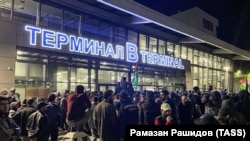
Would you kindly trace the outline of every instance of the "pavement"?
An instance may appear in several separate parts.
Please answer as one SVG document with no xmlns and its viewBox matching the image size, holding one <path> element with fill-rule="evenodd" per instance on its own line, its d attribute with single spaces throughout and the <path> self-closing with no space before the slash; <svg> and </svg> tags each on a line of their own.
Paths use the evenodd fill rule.
<svg viewBox="0 0 250 141">
<path fill-rule="evenodd" d="M 68 132 L 67 130 L 60 130 L 59 132 L 58 141 L 63 141 L 63 139 Z M 90 141 L 94 141 L 94 139 L 91 135 L 90 137 L 89 135 Z M 96 141 L 100 141 L 98 138 Z M 67 141 L 71 141 L 69 140 L 64 140 Z"/>
</svg>

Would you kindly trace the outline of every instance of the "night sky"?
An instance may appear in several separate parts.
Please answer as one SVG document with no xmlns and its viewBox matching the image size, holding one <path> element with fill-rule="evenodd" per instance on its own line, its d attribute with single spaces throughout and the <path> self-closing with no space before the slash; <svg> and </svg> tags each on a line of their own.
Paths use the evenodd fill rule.
<svg viewBox="0 0 250 141">
<path fill-rule="evenodd" d="M 250 50 L 250 0 L 134 0 L 142 4 L 162 13 L 168 16 L 185 10 L 196 6 L 213 16 L 219 20 L 219 26 L 217 30 L 217 37 L 222 40 L 241 48 L 246 50 Z"/>
</svg>

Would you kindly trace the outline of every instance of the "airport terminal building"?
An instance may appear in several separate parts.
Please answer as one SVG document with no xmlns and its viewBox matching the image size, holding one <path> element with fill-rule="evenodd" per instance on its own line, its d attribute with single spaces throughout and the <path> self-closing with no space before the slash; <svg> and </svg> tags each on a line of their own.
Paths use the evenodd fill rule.
<svg viewBox="0 0 250 141">
<path fill-rule="evenodd" d="M 54 90 L 62 92 L 66 89 L 74 90 L 75 84 L 82 84 L 92 91 L 97 90 L 114 89 L 116 84 L 120 81 L 122 76 L 125 75 L 128 81 L 132 81 L 134 77 L 134 69 L 136 64 L 138 64 L 139 70 L 139 85 L 138 89 L 142 90 L 147 89 L 159 89 L 166 88 L 170 91 L 177 91 L 190 90 L 194 86 L 199 86 L 202 90 L 206 90 L 211 86 L 218 89 L 226 89 L 233 90 L 233 70 L 234 72 L 233 60 L 246 60 L 250 59 L 250 54 L 236 47 L 221 40 L 216 37 L 216 29 L 218 25 L 218 20 L 198 8 L 193 8 L 168 17 L 131 0 L 49 0 L 45 2 L 30 0 L 21 1 L 3 0 L 0 4 L 0 71 L 1 76 L 0 85 L 1 88 L 8 88 L 14 85 L 19 91 L 24 92 L 27 88 L 38 87 L 48 88 L 52 91 Z M 197 18 L 193 18 L 195 13 Z"/>
</svg>

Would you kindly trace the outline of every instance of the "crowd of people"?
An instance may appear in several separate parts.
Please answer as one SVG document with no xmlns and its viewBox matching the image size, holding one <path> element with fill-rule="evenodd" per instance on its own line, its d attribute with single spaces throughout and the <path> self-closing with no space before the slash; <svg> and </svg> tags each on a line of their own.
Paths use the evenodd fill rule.
<svg viewBox="0 0 250 141">
<path fill-rule="evenodd" d="M 159 91 L 134 91 L 130 85 L 121 83 L 113 92 L 113 90 L 86 92 L 83 85 L 77 85 L 74 91 L 65 90 L 62 95 L 58 92 L 51 93 L 45 98 L 26 98 L 20 102 L 20 95 L 13 89 L 9 90 L 3 89 L 0 94 L 0 134 L 1 140 L 6 141 L 18 140 L 27 141 L 49 141 L 57 141 L 59 129 L 61 130 L 76 131 L 81 130 L 92 136 L 95 141 L 99 139 L 102 141 L 124 141 L 126 125 L 164 125 L 168 126 L 175 125 L 249 125 L 250 121 L 250 112 L 247 110 L 250 105 L 249 93 L 245 90 L 241 91 L 237 94 L 230 94 L 226 92 L 221 92 L 214 90 L 207 92 L 201 92 L 199 87 L 194 87 L 193 90 L 180 92 L 170 92 L 166 89 Z"/>
</svg>

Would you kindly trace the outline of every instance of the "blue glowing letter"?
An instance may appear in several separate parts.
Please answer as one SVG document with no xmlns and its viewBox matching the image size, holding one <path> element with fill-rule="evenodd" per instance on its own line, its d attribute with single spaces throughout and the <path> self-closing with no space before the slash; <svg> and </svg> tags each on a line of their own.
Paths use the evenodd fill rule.
<svg viewBox="0 0 250 141">
<path fill-rule="evenodd" d="M 147 63 L 149 64 L 153 64 L 154 62 L 154 54 L 150 52 L 148 52 L 147 59 Z"/>
<path fill-rule="evenodd" d="M 62 44 L 63 45 L 69 44 L 68 43 L 69 40 L 67 35 L 66 34 L 57 32 L 57 33 L 56 37 L 57 35 L 56 39 L 57 39 L 56 43 L 56 47 L 57 49 L 61 49 L 62 48 Z"/>
<path fill-rule="evenodd" d="M 89 54 L 91 51 L 91 55 L 94 55 L 94 45 L 95 41 L 93 40 L 87 41 L 89 40 L 84 38 L 84 52 L 85 54 Z"/>
<path fill-rule="evenodd" d="M 99 52 L 101 52 L 101 56 L 105 56 L 105 43 L 104 42 L 100 42 L 100 46 L 99 43 L 99 41 L 95 41 L 95 55 L 99 55 Z"/>
<path fill-rule="evenodd" d="M 36 45 L 36 33 L 41 33 L 41 29 L 36 27 L 30 26 L 25 26 L 25 30 L 30 32 L 30 45 Z"/>
<path fill-rule="evenodd" d="M 168 66 L 173 67 L 174 67 L 175 63 L 174 60 L 175 62 L 174 58 L 169 56 L 168 59 Z"/>
<path fill-rule="evenodd" d="M 51 48 L 55 48 L 55 32 L 50 30 L 43 29 L 42 32 L 42 47 Z"/>
<path fill-rule="evenodd" d="M 159 59 L 159 55 L 156 53 L 154 53 L 154 60 L 153 64 L 158 64 Z"/>
<path fill-rule="evenodd" d="M 160 55 L 159 58 L 158 65 L 165 66 L 166 66 L 167 58 L 168 57 L 164 55 Z"/>
<path fill-rule="evenodd" d="M 116 45 L 116 56 L 115 54 L 114 58 L 119 59 L 119 57 L 122 61 L 124 58 L 124 46 L 118 45 Z"/>
<path fill-rule="evenodd" d="M 126 59 L 127 57 L 127 62 L 131 62 L 136 63 L 138 60 L 137 46 L 135 44 L 129 43 L 127 41 L 126 46 L 127 51 L 127 55 Z"/>
<path fill-rule="evenodd" d="M 114 56 L 114 52 L 112 44 L 108 43 L 110 44 L 107 44 L 106 55 L 104 56 L 109 57 L 111 55 L 112 58 L 114 58 L 115 54 Z"/>
<path fill-rule="evenodd" d="M 75 36 L 71 35 L 70 36 L 70 40 L 69 47 L 71 52 L 81 52 L 82 54 L 83 50 L 83 38 L 80 37 L 76 38 Z"/>
<path fill-rule="evenodd" d="M 140 53 L 142 57 L 142 63 L 146 63 L 146 57 L 148 53 L 148 52 L 141 50 L 140 49 Z"/>
</svg>

